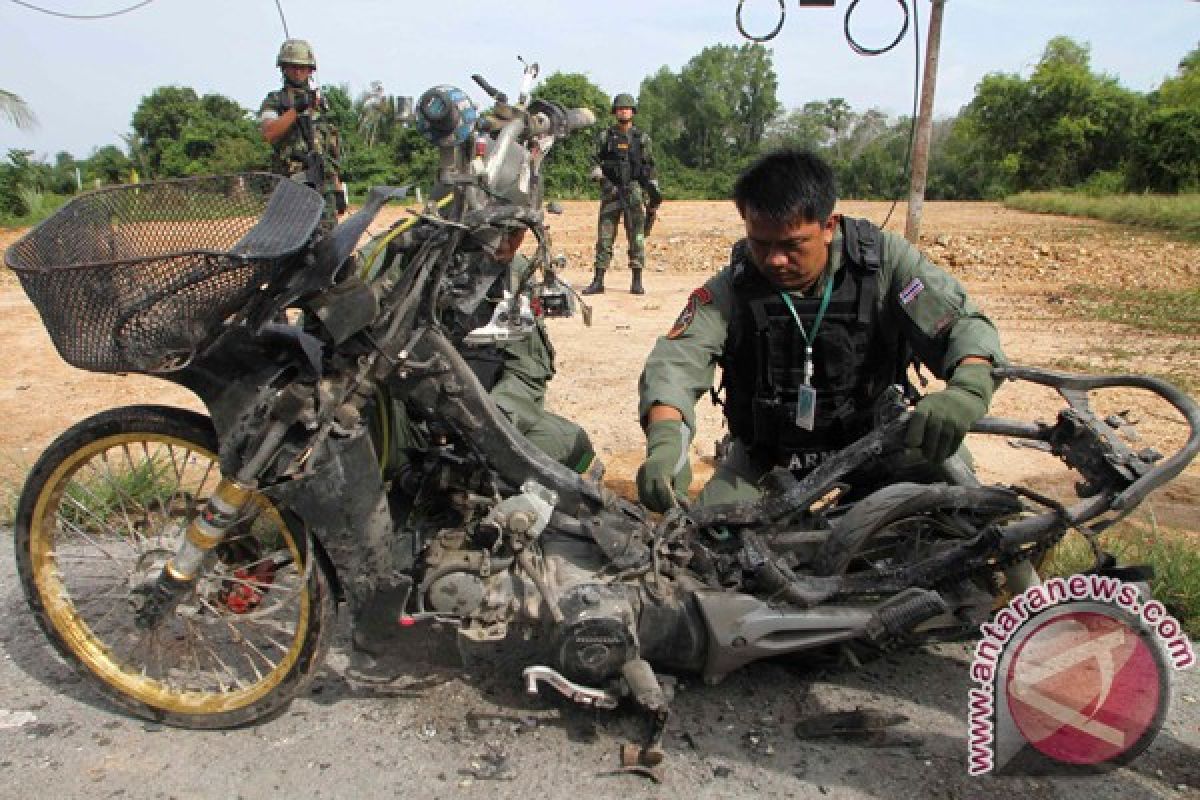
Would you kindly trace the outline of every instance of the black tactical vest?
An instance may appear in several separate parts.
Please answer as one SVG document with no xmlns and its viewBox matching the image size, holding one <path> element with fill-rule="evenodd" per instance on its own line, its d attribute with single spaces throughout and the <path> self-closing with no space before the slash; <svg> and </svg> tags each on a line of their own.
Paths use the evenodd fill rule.
<svg viewBox="0 0 1200 800">
<path fill-rule="evenodd" d="M 843 266 L 836 274 L 829 304 L 813 344 L 813 386 L 817 394 L 814 430 L 803 430 L 795 424 L 798 389 L 803 383 L 805 341 L 778 292 L 750 262 L 742 241 L 735 245 L 734 307 L 722 359 L 725 413 L 731 434 L 757 457 L 781 463 L 793 454 L 838 450 L 867 432 L 873 425 L 876 401 L 902 374 L 906 353 L 897 332 L 884 330 L 875 308 L 880 253 L 879 229 L 867 220 L 842 218 Z M 821 295 L 793 300 L 796 313 L 809 336 L 821 302 Z"/>
<path fill-rule="evenodd" d="M 635 127 L 631 127 L 628 133 L 624 134 L 619 131 L 616 126 L 609 126 L 599 156 L 601 169 L 605 177 L 611 182 L 624 188 L 627 184 L 641 180 L 643 176 L 644 164 L 642 150 L 642 132 Z"/>
</svg>

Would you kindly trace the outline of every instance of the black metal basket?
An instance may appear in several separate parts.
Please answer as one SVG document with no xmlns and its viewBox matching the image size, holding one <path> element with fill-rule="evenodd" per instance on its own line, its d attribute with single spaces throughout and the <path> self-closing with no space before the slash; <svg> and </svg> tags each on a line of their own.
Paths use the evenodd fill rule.
<svg viewBox="0 0 1200 800">
<path fill-rule="evenodd" d="M 320 195 L 302 184 L 264 172 L 157 182 L 104 189 L 75 198 L 11 246 L 5 254 L 6 264 L 16 273 L 63 359 L 75 367 L 100 372 L 162 372 L 186 363 L 231 315 L 240 310 L 280 263 L 303 248 L 313 234 L 324 206 Z"/>
</svg>

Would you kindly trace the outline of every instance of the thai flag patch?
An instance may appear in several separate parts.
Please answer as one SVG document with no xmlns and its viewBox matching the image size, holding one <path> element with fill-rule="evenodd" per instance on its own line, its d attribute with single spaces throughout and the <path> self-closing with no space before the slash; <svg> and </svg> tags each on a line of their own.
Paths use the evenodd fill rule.
<svg viewBox="0 0 1200 800">
<path fill-rule="evenodd" d="M 914 278 L 899 294 L 899 299 L 902 305 L 907 305 L 921 293 L 925 287 L 922 281 L 918 278 Z"/>
</svg>

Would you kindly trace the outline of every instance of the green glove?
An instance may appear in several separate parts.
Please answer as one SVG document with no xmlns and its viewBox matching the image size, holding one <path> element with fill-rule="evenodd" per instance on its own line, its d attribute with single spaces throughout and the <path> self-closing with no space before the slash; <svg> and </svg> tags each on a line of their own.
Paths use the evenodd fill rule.
<svg viewBox="0 0 1200 800">
<path fill-rule="evenodd" d="M 906 432 L 905 445 L 911 448 L 920 448 L 924 457 L 931 463 L 941 463 L 957 451 L 970 427 L 987 412 L 995 387 L 990 364 L 971 363 L 958 365 L 944 390 L 925 395 L 917 404 Z"/>
<path fill-rule="evenodd" d="M 651 423 L 646 430 L 646 459 L 639 469 L 636 480 L 640 501 L 653 511 L 664 512 L 676 504 L 676 497 L 685 497 L 691 481 L 691 470 L 687 455 L 690 432 L 681 420 L 662 420 Z"/>
</svg>

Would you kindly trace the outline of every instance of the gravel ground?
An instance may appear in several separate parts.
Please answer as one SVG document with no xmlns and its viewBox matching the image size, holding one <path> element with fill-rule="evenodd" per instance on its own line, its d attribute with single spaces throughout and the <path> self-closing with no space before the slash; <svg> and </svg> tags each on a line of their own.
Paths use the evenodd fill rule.
<svg viewBox="0 0 1200 800">
<path fill-rule="evenodd" d="M 1200 682 L 1197 672 L 1177 673 L 1166 728 L 1134 765 L 1099 778 L 969 778 L 966 773 L 966 712 L 970 645 L 954 644 L 891 656 L 858 671 L 795 663 L 753 664 L 713 688 L 684 680 L 673 705 L 661 785 L 639 775 L 616 774 L 619 745 L 641 734 L 643 721 L 626 710 L 595 715 L 547 698 L 524 696 L 518 676 L 494 669 L 441 669 L 379 685 L 352 679 L 343 630 L 315 687 L 273 721 L 232 732 L 190 732 L 144 723 L 115 710 L 53 654 L 29 613 L 14 574 L 11 531 L 0 536 L 0 650 L 0 797 L 158 798 L 367 797 L 417 791 L 430 798 L 714 797 L 963 798 L 1006 796 L 1088 800 L 1200 796 Z M 1106 363 L 1119 357 L 1147 369 L 1161 362 L 1189 377 L 1200 373 L 1194 344 L 1164 335 L 1129 338 L 1119 329 L 1076 320 L 1061 311 L 1078 283 L 1124 288 L 1197 285 L 1200 248 L 1099 223 L 1010 212 L 992 204 L 926 204 L 925 248 L 959 276 L 996 320 L 1013 360 L 1046 365 L 1065 354 Z M 592 300 L 597 324 L 585 330 L 577 319 L 552 321 L 560 373 L 551 385 L 550 406 L 587 427 L 609 467 L 608 485 L 627 492 L 643 446 L 633 411 L 636 373 L 655 336 L 667 329 L 690 290 L 721 264 L 738 229 L 730 204 L 670 203 L 650 243 L 646 297 L 628 296 L 628 271 L 613 269 L 609 294 Z M 0 429 L 0 479 L 13 486 L 49 440 L 73 421 L 101 408 L 146 401 L 196 405 L 184 392 L 144 379 L 86 374 L 63 366 L 11 274 L 1 274 L 0 307 L 9 323 L 0 333 L 0 351 L 13 354 L 9 378 L 0 384 L 0 410 L 13 424 Z M 794 723 L 814 713 L 871 708 L 902 714 L 908 720 L 874 746 L 795 737 Z M 552 223 L 557 244 L 570 258 L 569 278 L 577 287 L 587 283 L 596 204 L 574 203 Z M 1143 507 L 1163 524 L 1196 531 L 1200 468 L 1195 467 Z M 999 447 L 977 452 L 985 478 L 1044 486 L 1051 482 L 1034 456 Z M 1030 418 L 1048 409 L 1044 399 L 1007 388 L 996 396 L 999 413 Z M 695 456 L 699 481 L 715 435 L 715 412 L 704 403 Z M 1149 432 L 1179 439 L 1180 426 L 1148 406 L 1142 415 Z M 845 211 L 882 219 L 885 206 L 851 203 Z M 16 234 L 0 231 L 0 247 Z"/>
</svg>

